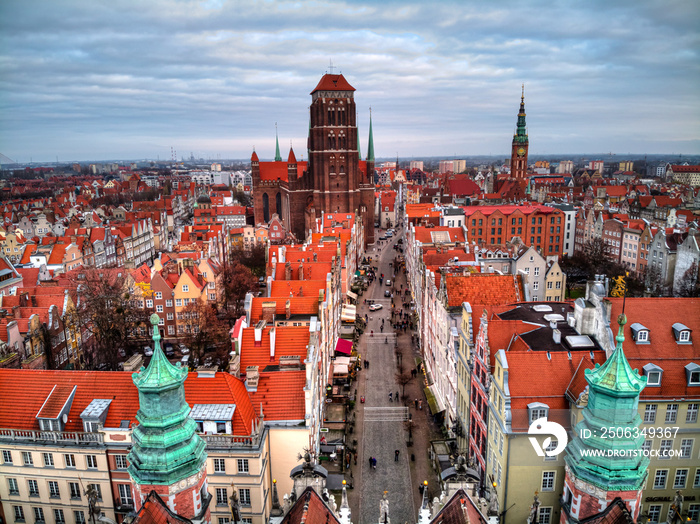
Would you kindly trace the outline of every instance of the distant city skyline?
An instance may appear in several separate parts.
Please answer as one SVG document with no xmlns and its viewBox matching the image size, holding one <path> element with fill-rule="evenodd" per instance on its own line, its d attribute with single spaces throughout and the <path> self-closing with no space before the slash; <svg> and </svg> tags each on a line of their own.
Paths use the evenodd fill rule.
<svg viewBox="0 0 700 524">
<path fill-rule="evenodd" d="M 623 2 L 502 2 L 486 5 L 475 2 L 446 1 L 433 4 L 413 1 L 305 2 L 226 0 L 185 1 L 155 0 L 146 4 L 125 0 L 86 3 L 78 0 L 25 2 L 9 0 L 0 4 L 0 153 L 20 163 L 128 159 L 169 159 L 174 149 L 178 157 L 245 159 L 255 150 L 262 159 L 274 157 L 276 123 L 284 158 L 291 142 L 298 157 L 306 156 L 309 94 L 325 72 L 341 72 L 355 89 L 362 158 L 366 155 L 370 106 L 372 111 L 376 156 L 389 158 L 508 156 L 524 82 L 530 156 L 575 154 L 700 155 L 700 35 L 700 3 L 691 0 Z"/>
</svg>

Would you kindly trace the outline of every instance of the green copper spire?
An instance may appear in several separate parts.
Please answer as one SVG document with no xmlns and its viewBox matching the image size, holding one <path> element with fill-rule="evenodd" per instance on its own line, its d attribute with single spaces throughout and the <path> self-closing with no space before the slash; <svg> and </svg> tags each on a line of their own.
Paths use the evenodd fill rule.
<svg viewBox="0 0 700 524">
<path fill-rule="evenodd" d="M 520 108 L 517 121 L 517 127 L 516 132 L 514 136 L 513 142 L 519 144 L 528 144 L 528 138 L 526 124 L 526 115 L 524 107 L 524 83 L 522 89 L 521 101 Z"/>
<path fill-rule="evenodd" d="M 275 161 L 282 161 L 282 158 L 280 152 L 278 136 L 277 127 L 277 123 L 275 124 L 276 128 L 276 148 Z"/>
<path fill-rule="evenodd" d="M 139 423 L 132 431 L 133 446 L 128 458 L 130 463 L 128 470 L 134 482 L 139 484 L 158 485 L 170 485 L 198 473 L 206 461 L 205 444 L 196 432 L 196 422 L 188 417 L 190 408 L 185 399 L 184 382 L 187 377 L 187 369 L 180 366 L 174 366 L 166 358 L 160 346 L 159 319 L 158 314 L 153 314 L 150 318 L 153 329 L 154 354 L 147 368 L 143 368 L 132 376 L 139 393 L 139 409 L 136 416 Z"/>
<path fill-rule="evenodd" d="M 573 440 L 566 449 L 565 462 L 577 478 L 597 486 L 607 491 L 634 491 L 640 489 L 646 478 L 649 459 L 640 452 L 645 437 L 638 429 L 641 419 L 638 413 L 639 395 L 646 385 L 647 379 L 638 375 L 636 371 L 631 369 L 623 350 L 625 315 L 621 314 L 618 318 L 619 329 L 615 351 L 603 365 L 597 364 L 595 369 L 587 369 L 584 373 L 589 386 L 588 404 L 581 412 L 582 418 L 575 428 Z"/>
<path fill-rule="evenodd" d="M 372 110 L 370 107 L 369 114 L 369 144 L 367 147 L 367 162 L 374 162 L 374 138 L 372 135 Z"/>
</svg>

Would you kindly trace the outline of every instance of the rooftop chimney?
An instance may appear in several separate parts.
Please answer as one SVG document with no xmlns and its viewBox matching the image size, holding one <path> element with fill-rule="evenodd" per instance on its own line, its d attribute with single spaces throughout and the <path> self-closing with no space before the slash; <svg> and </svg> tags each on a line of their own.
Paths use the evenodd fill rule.
<svg viewBox="0 0 700 524">
<path fill-rule="evenodd" d="M 290 281 L 288 280 L 292 280 L 292 273 L 291 264 L 290 262 L 286 262 L 285 265 L 285 280 Z"/>
<path fill-rule="evenodd" d="M 245 386 L 248 392 L 256 392 L 258 384 L 259 379 L 259 375 L 258 366 L 248 366 L 246 369 L 246 375 Z"/>
<path fill-rule="evenodd" d="M 262 310 L 261 319 L 272 324 L 273 324 L 276 310 L 276 301 L 264 301 L 262 304 Z"/>
<path fill-rule="evenodd" d="M 255 346 L 259 346 L 261 345 L 262 337 L 262 333 L 264 329 L 266 326 L 266 321 L 264 320 L 260 320 L 256 325 L 254 329 L 255 331 Z"/>
<path fill-rule="evenodd" d="M 288 299 L 287 298 L 285 305 L 285 317 L 287 320 L 290 319 L 291 315 L 291 301 Z"/>
<path fill-rule="evenodd" d="M 561 342 L 561 331 L 557 329 L 553 329 L 553 340 L 556 344 L 560 344 Z"/>
</svg>

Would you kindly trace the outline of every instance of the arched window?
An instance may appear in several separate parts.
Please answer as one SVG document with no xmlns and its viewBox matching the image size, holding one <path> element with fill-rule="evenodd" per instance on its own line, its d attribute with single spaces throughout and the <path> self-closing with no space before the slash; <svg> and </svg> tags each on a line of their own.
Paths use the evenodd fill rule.
<svg viewBox="0 0 700 524">
<path fill-rule="evenodd" d="M 282 206 L 281 193 L 277 191 L 276 198 L 276 211 L 279 217 L 282 218 Z"/>
<path fill-rule="evenodd" d="M 341 165 L 340 168 L 340 174 L 345 174 L 345 170 L 344 165 Z"/>
<path fill-rule="evenodd" d="M 264 221 L 265 223 L 269 222 L 270 217 L 269 210 L 269 197 L 267 193 L 263 193 L 262 199 L 263 205 L 263 215 Z"/>
</svg>

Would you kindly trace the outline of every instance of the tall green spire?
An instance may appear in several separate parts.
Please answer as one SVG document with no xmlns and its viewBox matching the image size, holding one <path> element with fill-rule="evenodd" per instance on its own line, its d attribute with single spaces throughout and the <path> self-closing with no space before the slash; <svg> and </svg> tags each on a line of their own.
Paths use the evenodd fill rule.
<svg viewBox="0 0 700 524">
<path fill-rule="evenodd" d="M 370 111 L 369 135 L 368 147 L 367 160 L 369 162 L 374 162 L 375 160 L 374 152 L 373 135 L 372 125 L 371 108 Z"/>
<path fill-rule="evenodd" d="M 585 377 L 589 385 L 588 405 L 582 410 L 582 419 L 576 426 L 573 440 L 566 449 L 565 462 L 576 477 L 608 491 L 634 491 L 640 489 L 646 479 L 649 458 L 639 453 L 645 436 L 637 430 L 642 420 L 638 413 L 639 396 L 648 381 L 629 366 L 623 350 L 625 315 L 621 314 L 618 318 L 619 329 L 616 348 L 610 358 L 602 365 L 596 364 L 595 369 L 585 370 Z"/>
<path fill-rule="evenodd" d="M 275 124 L 276 130 L 276 148 L 275 161 L 282 161 L 282 158 L 280 152 L 278 136 L 277 127 L 277 123 Z"/>
<path fill-rule="evenodd" d="M 139 484 L 158 485 L 170 485 L 196 474 L 200 471 L 206 460 L 205 443 L 196 432 L 196 422 L 189 417 L 190 408 L 185 399 L 184 381 L 187 377 L 187 368 L 172 365 L 165 356 L 160 346 L 159 318 L 155 313 L 149 318 L 153 328 L 154 353 L 148 366 L 131 375 L 139 393 L 139 409 L 136 416 L 139 423 L 132 431 L 133 446 L 128 458 L 130 463 L 128 470 L 134 482 Z"/>
<path fill-rule="evenodd" d="M 524 83 L 522 87 L 521 101 L 520 108 L 517 121 L 517 127 L 516 132 L 514 136 L 513 142 L 519 144 L 528 144 L 528 138 L 526 124 L 526 115 L 524 105 Z"/>
</svg>

